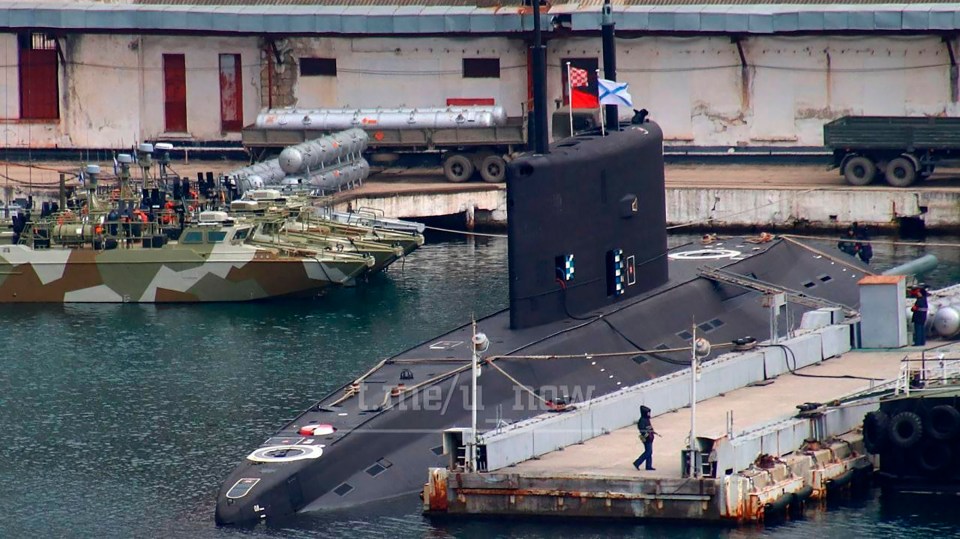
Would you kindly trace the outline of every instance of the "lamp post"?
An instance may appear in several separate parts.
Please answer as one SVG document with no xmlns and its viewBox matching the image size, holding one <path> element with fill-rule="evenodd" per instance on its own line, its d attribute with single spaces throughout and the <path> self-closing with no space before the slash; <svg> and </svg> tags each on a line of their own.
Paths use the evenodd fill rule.
<svg viewBox="0 0 960 539">
<path fill-rule="evenodd" d="M 692 325 L 691 350 L 691 367 L 690 414 L 689 455 L 689 472 L 690 477 L 699 477 L 698 466 L 696 466 L 697 457 L 697 450 L 695 445 L 696 439 L 696 386 L 698 357 L 697 356 L 697 348 L 696 325 Z"/>
<path fill-rule="evenodd" d="M 489 346 L 489 341 L 485 334 L 477 332 L 476 321 L 472 321 L 472 331 L 473 335 L 471 341 L 472 358 L 471 361 L 471 427 L 467 445 L 467 449 L 465 457 L 465 464 L 468 472 L 477 472 L 477 442 L 478 438 L 477 419 L 477 393 L 478 395 L 477 384 L 478 378 L 480 374 L 479 367 L 480 354 L 486 351 Z"/>
</svg>

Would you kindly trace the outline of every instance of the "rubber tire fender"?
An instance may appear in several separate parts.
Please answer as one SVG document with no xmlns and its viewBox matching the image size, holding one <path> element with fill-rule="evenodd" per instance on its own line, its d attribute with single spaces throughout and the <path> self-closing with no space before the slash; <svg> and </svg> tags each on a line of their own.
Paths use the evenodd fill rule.
<svg viewBox="0 0 960 539">
<path fill-rule="evenodd" d="M 949 467 L 953 459 L 953 451 L 946 442 L 929 440 L 922 446 L 918 452 L 917 464 L 923 470 L 931 474 L 938 474 Z"/>
<path fill-rule="evenodd" d="M 928 414 L 927 418 L 927 429 L 932 438 L 939 440 L 950 440 L 954 438 L 960 430 L 960 412 L 954 406 L 941 404 L 933 407 Z"/>
<path fill-rule="evenodd" d="M 879 410 L 870 412 L 864 417 L 863 426 L 863 439 L 866 450 L 870 453 L 878 455 L 887 444 L 888 438 L 887 433 L 890 420 L 888 415 L 882 411 Z"/>
<path fill-rule="evenodd" d="M 870 158 L 863 156 L 856 156 L 847 160 L 843 168 L 843 173 L 844 177 L 849 184 L 857 186 L 863 186 L 868 185 L 873 182 L 877 174 L 877 169 L 876 165 Z"/>
<path fill-rule="evenodd" d="M 891 419 L 889 427 L 889 437 L 893 444 L 903 449 L 911 448 L 919 442 L 923 434 L 923 426 L 922 421 L 919 415 L 913 412 L 908 411 L 904 411 L 897 414 Z"/>
</svg>

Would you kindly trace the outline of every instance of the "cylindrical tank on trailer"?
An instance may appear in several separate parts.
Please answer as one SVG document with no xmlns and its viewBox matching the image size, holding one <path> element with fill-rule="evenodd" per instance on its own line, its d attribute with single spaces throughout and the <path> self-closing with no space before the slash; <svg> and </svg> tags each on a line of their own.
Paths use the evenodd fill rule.
<svg viewBox="0 0 960 539">
<path fill-rule="evenodd" d="M 255 124 L 258 128 L 281 129 L 311 129 L 335 131 L 357 127 L 367 129 L 403 129 L 408 128 L 431 129 L 492 127 L 505 125 L 507 120 L 505 109 L 499 106 L 453 106 L 449 107 L 409 108 L 341 109 L 299 109 L 293 108 L 265 110 L 258 115 Z"/>
</svg>

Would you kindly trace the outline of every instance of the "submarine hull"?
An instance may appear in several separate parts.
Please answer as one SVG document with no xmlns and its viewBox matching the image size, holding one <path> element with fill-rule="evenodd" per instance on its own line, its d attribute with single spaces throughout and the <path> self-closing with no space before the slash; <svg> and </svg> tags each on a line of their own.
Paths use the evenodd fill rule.
<svg viewBox="0 0 960 539">
<path fill-rule="evenodd" d="M 577 403 L 684 368 L 690 360 L 685 353 L 632 354 L 688 346 L 692 319 L 698 324 L 697 334 L 717 343 L 747 336 L 768 338 L 769 311 L 762 306 L 760 292 L 710 280 L 700 275 L 701 266 L 710 266 L 851 307 L 858 306 L 857 280 L 870 272 L 850 263 L 838 263 L 793 241 L 734 238 L 706 246 L 693 243 L 667 251 L 663 211 L 662 135 L 656 125 L 647 121 L 638 128 L 599 137 L 579 137 L 556 144 L 550 159 L 538 155 L 512 162 L 509 174 L 511 308 L 477 321 L 477 327 L 491 339 L 478 382 L 478 427 L 481 433 L 552 410 L 545 401 Z M 470 426 L 470 372 L 472 326 L 468 324 L 387 359 L 305 411 L 252 451 L 226 479 L 219 492 L 215 518 L 220 525 L 276 520 L 300 512 L 344 508 L 421 490 L 429 467 L 447 464 L 441 437 L 445 429 Z M 798 320 L 806 307 L 790 303 L 791 314 Z M 594 358 L 589 355 L 621 354 Z"/>
</svg>

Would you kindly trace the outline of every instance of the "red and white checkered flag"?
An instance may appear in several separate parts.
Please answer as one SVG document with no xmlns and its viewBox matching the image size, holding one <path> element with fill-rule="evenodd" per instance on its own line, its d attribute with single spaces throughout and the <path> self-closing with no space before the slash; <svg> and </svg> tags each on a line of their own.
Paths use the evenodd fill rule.
<svg viewBox="0 0 960 539">
<path fill-rule="evenodd" d="M 587 70 L 569 66 L 569 75 L 571 87 L 576 88 L 588 86 L 589 82 Z"/>
</svg>

